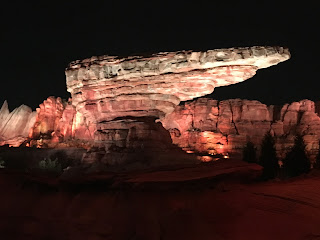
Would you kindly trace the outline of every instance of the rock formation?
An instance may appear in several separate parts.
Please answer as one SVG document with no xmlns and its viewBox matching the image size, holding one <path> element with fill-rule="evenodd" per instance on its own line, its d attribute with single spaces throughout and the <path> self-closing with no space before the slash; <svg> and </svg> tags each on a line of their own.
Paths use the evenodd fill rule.
<svg viewBox="0 0 320 240">
<path fill-rule="evenodd" d="M 206 52 L 195 52 L 189 51 L 166 53 L 161 53 L 147 57 L 134 56 L 123 59 L 109 56 L 94 57 L 80 61 L 72 62 L 66 70 L 68 92 L 71 92 L 73 105 L 84 115 L 87 121 L 94 124 L 128 116 L 133 117 L 147 117 L 160 118 L 173 111 L 174 107 L 181 101 L 185 101 L 211 93 L 215 87 L 228 85 L 243 81 L 253 76 L 259 68 L 265 68 L 286 60 L 290 57 L 287 49 L 271 47 L 254 47 L 248 48 L 210 50 Z"/>
<path fill-rule="evenodd" d="M 64 105 L 62 102 L 61 98 L 58 98 L 50 97 L 38 106 L 40 107 L 36 109 L 37 115 L 35 123 L 29 134 L 31 138 L 36 139 L 47 139 L 45 138 L 51 139 L 55 142 L 57 140 L 58 126 L 64 110 Z M 54 138 L 52 139 L 52 138 L 54 134 Z"/>
<path fill-rule="evenodd" d="M 141 150 L 152 152 L 162 152 L 172 147 L 170 137 L 162 127 L 160 123 L 154 123 L 158 119 L 163 119 L 167 114 L 171 113 L 180 101 L 185 101 L 211 93 L 215 87 L 237 83 L 252 77 L 258 69 L 268 67 L 289 59 L 290 55 L 287 49 L 279 47 L 253 47 L 251 48 L 239 48 L 212 50 L 201 52 L 186 51 L 166 53 L 161 53 L 146 57 L 138 56 L 122 58 L 108 56 L 94 57 L 80 61 L 72 62 L 66 70 L 67 87 L 72 96 L 72 104 L 76 107 L 76 111 L 85 122 L 93 139 L 93 144 L 101 148 L 107 153 L 122 153 L 120 158 L 126 159 L 130 152 Z M 110 156 L 106 159 L 118 159 L 114 156 Z M 124 151 L 126 156 L 122 155 Z"/>
<path fill-rule="evenodd" d="M 241 149 L 248 139 L 258 144 L 266 131 L 272 130 L 276 136 L 285 136 L 289 139 L 295 131 L 303 132 L 308 142 L 314 142 L 313 132 L 318 129 L 316 125 L 309 126 L 307 121 L 318 121 L 312 103 L 296 103 L 284 106 L 281 111 L 276 113 L 276 107 L 268 107 L 256 101 L 236 100 L 221 101 L 202 99 L 180 106 L 176 106 L 182 101 L 190 100 L 211 93 L 215 87 L 237 83 L 252 77 L 258 69 L 265 68 L 286 60 L 290 57 L 289 50 L 281 47 L 252 47 L 211 50 L 204 52 L 185 51 L 160 53 L 149 56 L 134 56 L 126 58 L 107 56 L 94 57 L 80 61 L 73 61 L 66 70 L 67 88 L 73 97 L 66 102 L 60 98 L 50 97 L 41 104 L 34 113 L 24 105 L 10 113 L 5 102 L 0 113 L 0 121 L 1 145 L 8 143 L 14 146 L 18 146 L 29 137 L 27 146 L 46 147 L 83 147 L 91 150 L 82 158 L 84 163 L 101 162 L 111 164 L 129 162 L 167 159 L 169 161 L 188 158 L 181 149 L 172 145 L 172 141 L 180 147 L 200 152 L 233 152 Z M 279 138 L 279 146 L 285 145 L 289 142 Z M 163 128 L 161 121 L 170 133 Z"/>
<path fill-rule="evenodd" d="M 167 115 L 162 121 L 164 127 L 170 131 L 173 142 L 185 150 L 210 153 L 213 150 L 219 153 L 241 153 L 247 141 L 252 141 L 259 150 L 262 140 L 265 134 L 270 131 L 275 136 L 278 155 L 282 160 L 294 143 L 295 134 L 303 134 L 307 152 L 312 160 L 315 160 L 316 154 L 318 153 L 320 136 L 320 118 L 316 110 L 314 102 L 309 100 L 303 100 L 282 106 L 268 106 L 259 102 L 260 101 L 235 99 L 220 101 L 204 98 L 200 98 L 195 101 L 178 106 L 172 113 Z"/>
<path fill-rule="evenodd" d="M 210 153 L 214 152 L 221 153 L 236 153 L 240 154 L 247 141 L 252 141 L 259 150 L 262 139 L 266 132 L 270 131 L 276 137 L 276 147 L 280 158 L 284 158 L 287 151 L 293 146 L 296 133 L 303 134 L 309 156 L 314 160 L 319 149 L 320 129 L 320 121 L 318 103 L 308 100 L 303 100 L 281 106 L 267 105 L 254 100 L 233 99 L 221 101 L 205 98 L 200 98 L 191 102 L 186 102 L 176 107 L 174 111 L 161 120 L 162 124 L 170 133 L 173 142 L 186 151 Z M 31 126 L 29 133 L 31 146 L 44 147 L 62 147 L 79 146 L 87 148 L 92 146 L 84 144 L 93 140 L 90 136 L 90 131 L 84 121 L 84 117 L 75 110 L 70 101 L 64 103 L 60 98 L 48 97 L 33 114 L 33 120 L 29 121 L 23 133 L 19 129 L 9 138 L 1 137 L 1 145 L 8 144 L 14 146 L 18 146 L 27 139 L 27 128 Z M 9 112 L 6 101 L 0 111 L 1 129 L 4 123 L 3 119 L 8 119 Z M 129 142 L 123 140 L 121 144 L 134 148 L 141 148 L 141 142 L 137 141 Z M 145 125 L 141 124 L 136 132 L 141 133 Z M 117 130 L 117 137 L 121 140 L 121 131 Z M 14 121 L 6 124 L 8 128 Z M 121 125 L 117 123 L 120 130 Z"/>
<path fill-rule="evenodd" d="M 0 146 L 8 144 L 8 145 L 16 147 L 20 146 L 24 142 L 28 136 L 30 130 L 35 123 L 36 113 L 31 111 L 33 110 L 26 105 L 22 105 L 11 112 L 9 112 L 8 105 L 7 101 L 5 101 L 2 106 L 0 112 Z"/>
<path fill-rule="evenodd" d="M 83 120 L 80 114 L 76 112 L 75 108 L 72 104 L 71 98 L 67 101 L 62 100 L 60 97 L 56 98 L 50 95 L 43 103 L 42 102 L 36 110 L 36 118 L 35 123 L 29 132 L 30 144 L 31 147 L 35 146 L 38 147 L 71 147 L 78 146 L 80 141 L 84 141 L 91 140 L 90 134 L 88 129 Z M 81 146 L 83 147 L 83 143 Z"/>
</svg>

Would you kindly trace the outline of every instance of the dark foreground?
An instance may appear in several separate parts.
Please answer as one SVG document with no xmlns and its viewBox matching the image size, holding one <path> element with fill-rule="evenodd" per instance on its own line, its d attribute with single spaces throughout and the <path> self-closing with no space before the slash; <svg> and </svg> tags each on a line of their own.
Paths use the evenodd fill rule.
<svg viewBox="0 0 320 240">
<path fill-rule="evenodd" d="M 261 169 L 256 165 L 251 165 L 231 160 L 224 162 L 197 166 L 193 168 L 175 169 L 163 169 L 156 172 L 143 173 L 91 175 L 81 179 L 62 181 L 56 178 L 42 175 L 28 175 L 15 172 L 0 171 L 0 239 L 34 239 L 78 239 L 125 239 L 202 239 L 320 239 L 320 177 L 314 176 L 287 181 L 262 183 L 252 181 L 258 176 Z"/>
</svg>

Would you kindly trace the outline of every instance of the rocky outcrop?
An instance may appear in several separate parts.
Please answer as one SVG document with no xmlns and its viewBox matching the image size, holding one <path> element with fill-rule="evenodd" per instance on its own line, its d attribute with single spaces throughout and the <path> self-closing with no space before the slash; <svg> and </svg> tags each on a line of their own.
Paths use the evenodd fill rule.
<svg viewBox="0 0 320 240">
<path fill-rule="evenodd" d="M 163 152 L 158 141 L 158 136 L 162 136 L 163 129 L 155 123 L 155 120 L 164 118 L 167 114 L 171 113 L 180 102 L 188 100 L 211 93 L 215 87 L 229 85 L 243 81 L 253 76 L 258 69 L 268 67 L 289 59 L 290 55 L 288 50 L 280 47 L 253 47 L 251 48 L 238 48 L 211 50 L 204 52 L 185 51 L 161 53 L 149 56 L 136 56 L 125 58 L 106 56 L 94 57 L 80 61 L 71 62 L 66 70 L 67 88 L 72 96 L 72 103 L 76 108 L 76 112 L 83 119 L 90 135 L 93 139 L 92 143 L 99 148 L 104 148 L 105 153 L 116 152 L 126 152 L 137 151 L 135 143 L 145 146 L 149 145 L 154 146 L 143 151 L 158 152 Z M 171 144 L 170 138 L 164 137 L 168 143 L 166 147 L 170 149 Z"/>
<path fill-rule="evenodd" d="M 50 96 L 42 103 L 38 106 L 40 107 L 36 109 L 36 118 L 35 123 L 30 130 L 29 134 L 30 142 L 30 146 L 43 147 L 73 147 L 78 145 L 79 141 L 87 141 L 91 140 L 90 134 L 87 126 L 82 115 L 77 113 L 70 98 L 68 101 L 63 100 L 59 97 L 57 98 Z"/>
<path fill-rule="evenodd" d="M 72 62 L 66 70 L 67 88 L 72 96 L 72 101 L 77 111 L 84 115 L 87 122 L 99 125 L 99 122 L 110 121 L 116 118 L 131 117 L 151 117 L 160 118 L 171 112 L 180 101 L 185 101 L 211 93 L 215 87 L 229 85 L 243 81 L 253 76 L 259 68 L 265 68 L 286 60 L 290 57 L 288 50 L 280 47 L 254 47 L 250 48 L 238 48 L 211 50 L 204 52 L 183 51 L 177 52 L 161 53 L 146 57 L 138 56 L 123 58 L 108 56 L 93 57 L 85 60 Z"/>
<path fill-rule="evenodd" d="M 174 111 L 161 120 L 163 126 L 169 131 L 173 142 L 186 151 L 210 153 L 240 153 L 248 140 L 252 141 L 259 151 L 262 139 L 266 132 L 271 132 L 275 137 L 278 154 L 280 158 L 284 158 L 286 153 L 293 145 L 295 134 L 303 135 L 307 150 L 311 160 L 314 160 L 318 152 L 320 135 L 320 120 L 317 104 L 309 100 L 304 100 L 280 106 L 268 106 L 258 101 L 235 99 L 221 101 L 205 98 L 200 98 L 194 101 L 185 103 L 176 107 Z M 128 148 L 119 155 L 131 155 L 132 159 L 141 157 L 141 151 L 147 149 L 151 151 L 165 152 L 165 148 L 169 148 L 171 141 L 162 127 L 160 123 L 155 124 L 153 119 L 144 119 L 143 124 L 137 120 L 120 120 L 103 123 L 106 127 L 115 130 L 109 132 L 107 136 L 103 131 L 95 131 L 89 128 L 82 114 L 78 113 L 70 101 L 66 102 L 58 98 L 50 97 L 34 112 L 26 106 L 22 106 L 9 113 L 7 102 L 5 101 L 0 111 L 0 127 L 1 138 L 0 145 L 8 144 L 12 146 L 18 146 L 30 137 L 30 146 L 45 147 L 82 147 L 89 148 L 96 144 L 98 148 L 84 157 L 86 161 L 91 162 L 98 158 L 103 162 L 109 163 L 115 154 L 117 158 L 121 158 L 114 151 L 105 157 L 105 148 L 121 149 Z"/>
<path fill-rule="evenodd" d="M 210 153 L 213 150 L 219 153 L 241 153 L 247 141 L 253 142 L 259 150 L 263 138 L 266 133 L 270 132 L 275 136 L 276 142 L 276 147 L 280 158 L 284 158 L 287 151 L 293 146 L 295 135 L 299 134 L 303 135 L 307 152 L 313 161 L 319 149 L 320 129 L 320 118 L 318 114 L 315 110 L 315 103 L 309 100 L 303 100 L 282 106 L 268 106 L 259 102 L 260 101 L 235 99 L 220 101 L 204 98 L 199 99 L 176 107 L 177 108 L 162 121 L 164 127 L 170 131 L 173 142 L 186 150 Z"/>
<path fill-rule="evenodd" d="M 57 129 L 65 107 L 60 97 L 56 98 L 54 97 L 50 97 L 38 106 L 40 107 L 36 109 L 37 113 L 36 121 L 33 127 L 30 132 L 30 137 L 35 139 L 46 138 L 53 136 L 57 131 Z"/>
<path fill-rule="evenodd" d="M 33 110 L 26 105 L 22 105 L 11 112 L 9 112 L 8 105 L 7 101 L 5 101 L 2 106 L 0 112 L 0 146 L 8 144 L 10 146 L 18 147 L 25 141 L 28 136 L 30 130 L 35 123 L 36 113 L 31 111 Z"/>
<path fill-rule="evenodd" d="M 170 132 L 175 143 L 184 148 L 193 148 L 198 151 L 216 150 L 225 151 L 227 146 L 230 151 L 241 146 L 249 136 L 254 142 L 258 142 L 273 123 L 275 134 L 287 133 L 291 126 L 296 126 L 298 119 L 294 120 L 295 106 L 288 106 L 280 114 L 283 119 L 282 123 L 274 121 L 269 109 L 257 101 L 245 102 L 241 100 L 217 101 L 204 99 L 196 101 L 193 105 L 175 108 L 182 101 L 190 100 L 211 93 L 215 87 L 229 85 L 243 81 L 253 76 L 258 69 L 269 67 L 291 58 L 288 49 L 280 47 L 252 47 L 209 50 L 205 52 L 186 51 L 161 53 L 148 56 L 135 56 L 124 58 L 108 56 L 95 57 L 70 63 L 66 70 L 67 88 L 73 97 L 68 102 L 58 98 L 50 97 L 37 108 L 36 119 L 29 117 L 32 111 L 24 105 L 10 115 L 4 105 L 0 115 L 0 120 L 12 115 L 16 116 L 12 122 L 5 124 L 6 120 L 2 120 L 3 139 L 11 139 L 16 137 L 29 138 L 28 146 L 47 147 L 68 147 L 84 143 L 91 149 L 83 160 L 88 163 L 99 161 L 106 163 L 116 163 L 133 162 L 143 156 L 147 159 L 155 159 L 165 152 L 165 156 L 177 156 L 182 152 L 172 145 L 170 135 L 158 121 L 160 118 Z M 317 118 L 311 114 L 302 117 L 298 114 L 299 122 Z M 311 131 L 307 125 L 300 125 L 306 131 Z M 23 126 L 15 124 L 20 121 Z"/>
</svg>

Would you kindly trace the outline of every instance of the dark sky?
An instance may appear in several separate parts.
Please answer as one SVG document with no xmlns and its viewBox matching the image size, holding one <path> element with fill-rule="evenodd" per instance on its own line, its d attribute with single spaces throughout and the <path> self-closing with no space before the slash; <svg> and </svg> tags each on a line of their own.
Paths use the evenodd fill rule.
<svg viewBox="0 0 320 240">
<path fill-rule="evenodd" d="M 261 45 L 277 45 L 289 47 L 293 56 L 290 60 L 268 69 L 259 70 L 256 76 L 249 80 L 232 86 L 217 88 L 211 96 L 217 99 L 239 98 L 256 99 L 268 104 L 279 104 L 307 98 L 320 101 L 319 67 L 319 7 L 315 5 L 304 5 L 299 1 L 291 1 L 290 5 L 284 5 L 270 1 L 260 1 L 252 5 L 247 5 L 241 0 L 236 4 L 225 1 L 180 1 L 165 2 L 161 1 L 147 1 L 143 4 L 136 1 L 68 1 L 63 3 L 49 4 L 45 1 L 38 3 L 34 1 L 11 1 L 2 4 L 0 9 L 1 31 L 0 45 L 1 51 L 1 84 L 0 103 L 7 99 L 11 109 L 23 103 L 35 109 L 44 99 L 51 95 L 67 98 L 71 95 L 66 90 L 64 70 L 70 61 L 86 58 L 91 56 L 108 54 L 123 55 L 145 52 L 172 51 L 193 49 L 202 50 L 229 47 Z"/>
</svg>

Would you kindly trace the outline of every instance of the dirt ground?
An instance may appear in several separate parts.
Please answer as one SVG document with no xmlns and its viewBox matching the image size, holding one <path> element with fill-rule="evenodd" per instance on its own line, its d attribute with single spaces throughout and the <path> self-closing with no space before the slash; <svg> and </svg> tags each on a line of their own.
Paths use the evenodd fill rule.
<svg viewBox="0 0 320 240">
<path fill-rule="evenodd" d="M 226 164 L 201 165 L 194 168 L 176 169 L 166 169 L 145 173 L 124 174 L 120 176 L 108 175 L 93 176 L 80 183 L 67 184 L 50 177 L 29 176 L 24 174 L 1 171 L 0 176 L 0 238 L 5 240 L 14 239 L 60 239 L 88 239 L 92 240 L 105 239 L 149 239 L 185 239 L 243 239 L 247 240 L 252 239 L 320 239 L 320 177 L 316 175 L 284 181 L 257 182 L 253 181 L 261 169 L 256 165 L 230 161 Z"/>
</svg>

